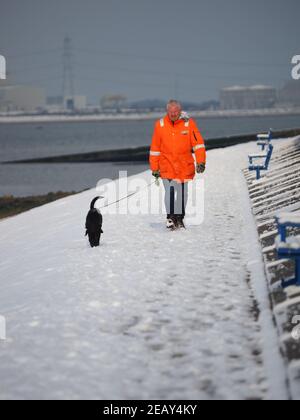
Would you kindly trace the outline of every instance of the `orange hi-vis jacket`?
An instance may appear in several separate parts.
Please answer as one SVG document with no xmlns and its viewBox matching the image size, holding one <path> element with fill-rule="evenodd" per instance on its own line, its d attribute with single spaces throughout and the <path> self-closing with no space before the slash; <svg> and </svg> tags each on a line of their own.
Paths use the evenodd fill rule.
<svg viewBox="0 0 300 420">
<path fill-rule="evenodd" d="M 150 166 L 152 171 L 160 171 L 161 179 L 171 179 L 183 183 L 193 179 L 195 175 L 195 162 L 192 154 L 194 151 L 197 164 L 206 162 L 206 153 L 204 140 L 194 120 L 192 119 L 180 119 L 173 123 L 167 115 L 156 122 L 152 142 L 150 153 Z"/>
</svg>

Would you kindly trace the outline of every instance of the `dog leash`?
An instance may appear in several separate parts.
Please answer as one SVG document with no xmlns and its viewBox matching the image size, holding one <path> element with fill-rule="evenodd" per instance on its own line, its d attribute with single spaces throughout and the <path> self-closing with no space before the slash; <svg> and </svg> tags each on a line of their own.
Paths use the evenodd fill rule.
<svg viewBox="0 0 300 420">
<path fill-rule="evenodd" d="M 135 195 L 146 189 L 151 187 L 152 185 L 156 184 L 156 180 L 150 183 L 146 186 L 138 191 L 132 193 L 124 197 L 123 197 L 116 201 L 111 203 L 109 203 L 99 208 L 100 209 L 106 208 L 113 205 L 118 203 Z"/>
</svg>

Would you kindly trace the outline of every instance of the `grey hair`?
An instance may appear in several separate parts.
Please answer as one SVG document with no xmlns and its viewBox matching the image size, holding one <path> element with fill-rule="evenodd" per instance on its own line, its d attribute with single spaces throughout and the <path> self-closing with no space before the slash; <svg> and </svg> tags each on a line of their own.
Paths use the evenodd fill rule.
<svg viewBox="0 0 300 420">
<path fill-rule="evenodd" d="M 182 108 L 182 107 L 179 101 L 175 100 L 176 99 L 172 99 L 168 101 L 167 106 L 167 110 L 168 110 L 170 106 L 178 106 L 181 110 Z"/>
</svg>

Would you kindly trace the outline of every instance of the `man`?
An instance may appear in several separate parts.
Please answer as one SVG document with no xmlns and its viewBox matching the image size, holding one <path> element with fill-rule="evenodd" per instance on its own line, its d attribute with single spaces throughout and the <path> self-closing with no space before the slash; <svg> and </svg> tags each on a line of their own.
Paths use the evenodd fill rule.
<svg viewBox="0 0 300 420">
<path fill-rule="evenodd" d="M 205 171 L 206 159 L 206 153 L 204 140 L 194 120 L 190 118 L 182 112 L 182 108 L 179 102 L 175 100 L 170 100 L 167 105 L 167 115 L 156 122 L 152 142 L 150 153 L 150 166 L 152 171 L 152 175 L 156 178 L 162 178 L 165 189 L 165 202 L 167 214 L 167 228 L 173 230 L 179 228 L 184 228 L 184 223 L 185 211 L 188 198 L 188 187 L 187 182 L 194 179 L 195 173 L 195 164 L 192 152 L 195 152 L 197 173 L 202 173 Z"/>
</svg>

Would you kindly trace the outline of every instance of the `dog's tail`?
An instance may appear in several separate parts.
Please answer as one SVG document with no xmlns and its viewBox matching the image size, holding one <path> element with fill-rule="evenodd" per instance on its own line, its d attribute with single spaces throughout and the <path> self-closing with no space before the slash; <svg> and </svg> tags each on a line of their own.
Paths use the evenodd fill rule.
<svg viewBox="0 0 300 420">
<path fill-rule="evenodd" d="M 98 199 L 105 198 L 101 196 L 96 196 L 98 197 L 95 197 L 92 201 L 90 205 L 90 209 L 93 210 L 96 202 Z"/>
<path fill-rule="evenodd" d="M 96 202 L 100 197 L 96 196 L 98 197 L 95 197 L 92 201 L 90 205 L 90 209 L 93 210 Z"/>
</svg>

